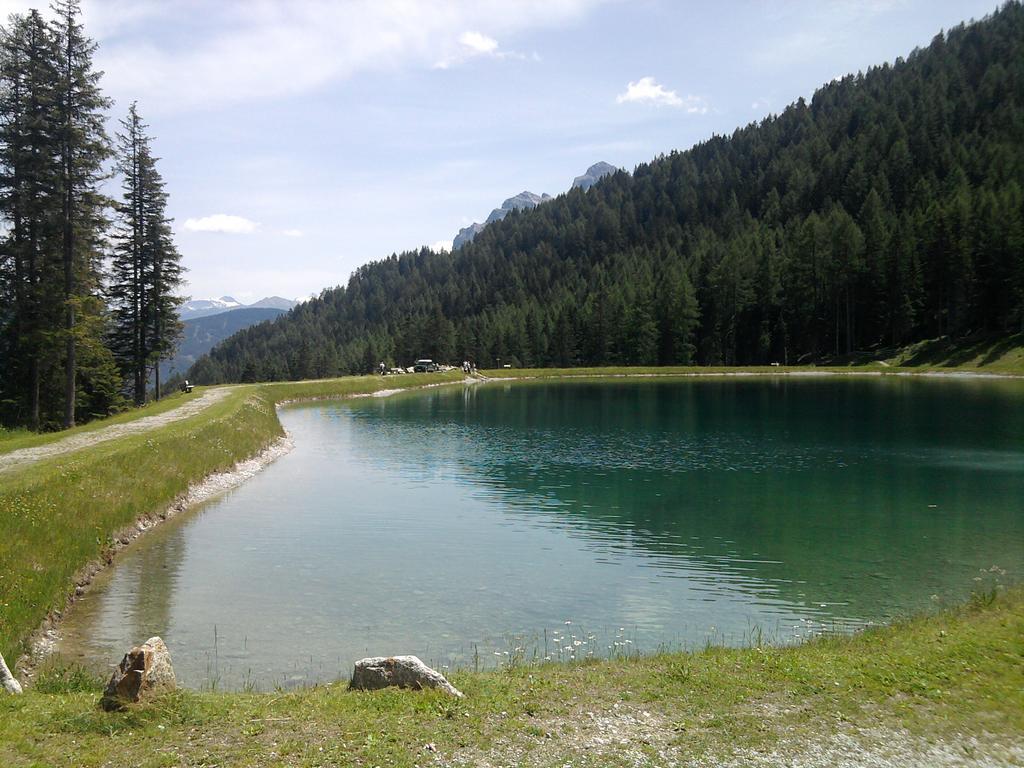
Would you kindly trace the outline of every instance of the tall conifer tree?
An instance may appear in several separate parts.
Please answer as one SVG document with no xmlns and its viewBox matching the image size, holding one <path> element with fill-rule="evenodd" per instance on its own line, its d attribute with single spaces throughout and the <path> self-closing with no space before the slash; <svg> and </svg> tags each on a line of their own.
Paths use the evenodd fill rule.
<svg viewBox="0 0 1024 768">
<path fill-rule="evenodd" d="M 33 10 L 26 16 L 12 16 L 0 43 L 0 212 L 9 225 L 0 250 L 0 288 L 4 295 L 4 310 L 0 315 L 4 342 L 0 350 L 0 384 L 5 392 L 3 407 L 15 420 L 39 430 L 43 422 L 44 380 L 59 358 L 54 331 L 59 326 L 62 306 L 61 299 L 59 249 L 59 128 L 56 111 L 57 51 L 51 33 L 38 11 Z"/>
<path fill-rule="evenodd" d="M 180 256 L 174 245 L 166 212 L 167 195 L 151 149 L 151 140 L 133 102 L 118 134 L 118 167 L 122 175 L 123 202 L 118 206 L 119 221 L 115 236 L 115 249 L 112 263 L 110 293 L 114 309 L 112 345 L 125 373 L 130 379 L 135 402 L 142 405 L 147 395 L 150 365 L 155 368 L 156 396 L 160 396 L 159 361 L 172 355 L 181 330 L 177 312 L 180 300 L 172 294 L 181 282 Z"/>
<path fill-rule="evenodd" d="M 85 300 L 99 288 L 99 267 L 108 202 L 98 189 L 104 176 L 103 167 L 112 150 L 104 125 L 104 111 L 112 103 L 100 92 L 99 81 L 102 73 L 94 69 L 92 59 L 97 45 L 85 35 L 80 19 L 80 0 L 57 0 L 52 7 L 57 17 L 52 29 L 59 49 L 57 64 L 57 108 L 60 141 L 61 253 L 63 272 L 65 367 L 64 396 L 64 427 L 75 425 L 78 328 L 76 314 L 92 303 Z"/>
</svg>

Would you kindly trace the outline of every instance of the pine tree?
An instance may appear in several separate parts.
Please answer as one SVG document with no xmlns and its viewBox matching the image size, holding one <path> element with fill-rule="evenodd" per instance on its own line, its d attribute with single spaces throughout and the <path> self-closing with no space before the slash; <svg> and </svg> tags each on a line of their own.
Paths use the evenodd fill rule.
<svg viewBox="0 0 1024 768">
<path fill-rule="evenodd" d="M 133 399 L 136 405 L 144 404 L 146 395 L 149 352 L 145 318 L 148 312 L 148 284 L 144 261 L 144 233 L 145 225 L 142 159 L 148 152 L 148 138 L 133 101 L 127 118 L 121 120 L 122 132 L 117 134 L 118 169 L 122 176 L 123 201 L 118 205 L 109 293 L 114 309 L 111 343 L 123 372 L 131 381 Z"/>
<path fill-rule="evenodd" d="M 79 20 L 81 14 L 79 0 L 56 0 L 52 8 L 58 17 L 51 30 L 58 46 L 56 74 L 57 91 L 56 98 L 60 162 L 61 228 L 61 252 L 63 279 L 65 368 L 63 425 L 67 428 L 75 425 L 75 418 L 78 332 L 76 314 L 85 309 L 85 299 L 98 290 L 102 240 L 106 224 L 105 213 L 109 204 L 98 188 L 104 177 L 103 166 L 111 151 L 104 125 L 104 112 L 112 102 L 101 94 L 98 84 L 101 74 L 93 68 L 92 58 L 97 45 L 86 36 Z"/>
<path fill-rule="evenodd" d="M 109 291 L 114 307 L 114 326 L 111 341 L 125 374 L 131 378 L 133 395 L 136 405 L 144 403 L 147 394 L 150 368 L 154 369 L 156 398 L 160 398 L 159 362 L 173 354 L 182 329 L 177 313 L 181 300 L 173 294 L 181 282 L 180 255 L 174 245 L 169 220 L 166 216 L 167 193 L 151 149 L 151 139 L 138 113 L 136 103 L 131 103 L 127 118 L 121 121 L 123 131 L 118 134 L 118 168 L 122 176 L 123 202 L 119 205 L 111 283 Z"/>
<path fill-rule="evenodd" d="M 10 394 L 5 398 L 8 411 L 16 414 L 12 420 L 28 424 L 37 431 L 44 422 L 44 380 L 57 359 L 54 329 L 58 327 L 61 310 L 60 265 L 55 256 L 59 247 L 59 152 L 55 89 L 57 50 L 49 30 L 39 13 L 33 9 L 27 16 L 11 16 L 10 27 L 4 31 L 0 53 L 0 79 L 3 87 L 0 105 L 0 212 L 10 225 L 2 245 L 2 284 L 10 302 L 0 317 L 4 340 L 0 385 Z"/>
</svg>

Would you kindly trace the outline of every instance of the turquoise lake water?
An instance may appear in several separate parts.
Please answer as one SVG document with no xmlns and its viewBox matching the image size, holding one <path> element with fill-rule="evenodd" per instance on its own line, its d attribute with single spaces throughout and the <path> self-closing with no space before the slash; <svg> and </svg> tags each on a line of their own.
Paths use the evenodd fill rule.
<svg viewBox="0 0 1024 768">
<path fill-rule="evenodd" d="M 194 688 L 301 685 L 347 676 L 362 656 L 414 653 L 435 666 L 494 666 L 519 656 L 565 658 L 768 639 L 787 643 L 821 631 L 847 631 L 963 597 L 995 580 L 1010 583 L 1024 577 L 1024 385 L 1018 382 L 883 378 L 737 377 L 473 385 L 286 408 L 280 414 L 296 448 L 247 483 L 146 535 L 124 551 L 68 616 L 59 652 L 103 672 L 130 646 L 158 633 L 167 641 L 181 682 Z"/>
</svg>

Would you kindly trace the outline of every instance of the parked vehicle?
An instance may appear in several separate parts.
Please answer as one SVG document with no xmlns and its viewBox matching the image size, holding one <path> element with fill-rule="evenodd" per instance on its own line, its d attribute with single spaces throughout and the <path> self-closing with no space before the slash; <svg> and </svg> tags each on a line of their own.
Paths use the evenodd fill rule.
<svg viewBox="0 0 1024 768">
<path fill-rule="evenodd" d="M 413 367 L 415 373 L 432 372 L 436 372 L 439 370 L 439 366 L 430 359 L 421 359 L 416 361 Z"/>
</svg>

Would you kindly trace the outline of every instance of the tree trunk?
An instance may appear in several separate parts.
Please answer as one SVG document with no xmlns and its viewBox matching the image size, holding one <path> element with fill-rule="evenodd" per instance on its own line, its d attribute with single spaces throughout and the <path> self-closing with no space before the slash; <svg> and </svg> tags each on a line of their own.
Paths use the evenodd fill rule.
<svg viewBox="0 0 1024 768">
<path fill-rule="evenodd" d="M 71 190 L 66 193 L 66 212 L 64 234 L 64 289 L 66 305 L 65 312 L 66 351 L 65 372 L 65 397 L 64 428 L 75 427 L 76 363 L 75 320 L 74 301 L 73 228 L 71 224 Z"/>
<path fill-rule="evenodd" d="M 64 86 L 66 99 L 64 119 L 62 149 L 64 193 L 63 206 L 63 245 L 66 346 L 64 408 L 64 428 L 75 427 L 76 363 L 76 354 L 74 298 L 75 281 L 74 268 L 74 165 L 71 129 L 73 111 L 71 78 L 73 71 L 73 57 L 70 18 L 69 14 L 65 53 L 68 82 Z"/>
<path fill-rule="evenodd" d="M 846 288 L 846 305 L 845 309 L 846 319 L 846 351 L 848 355 L 852 353 L 853 349 L 853 322 L 851 294 L 849 287 Z"/>
<path fill-rule="evenodd" d="M 31 426 L 32 430 L 38 432 L 41 426 L 40 389 L 40 375 L 38 353 L 34 352 L 30 364 L 30 390 Z"/>
</svg>

